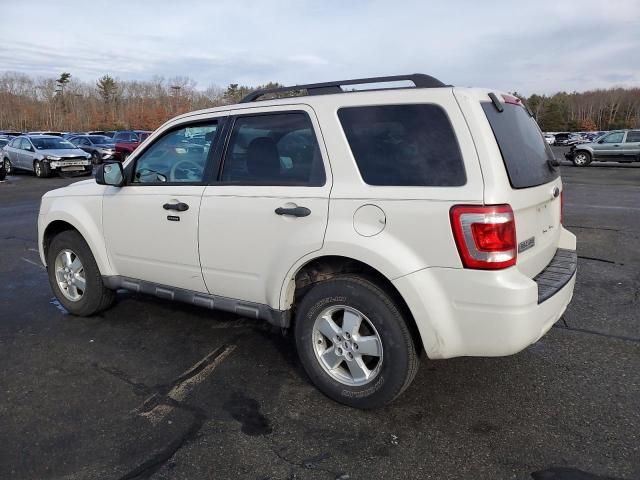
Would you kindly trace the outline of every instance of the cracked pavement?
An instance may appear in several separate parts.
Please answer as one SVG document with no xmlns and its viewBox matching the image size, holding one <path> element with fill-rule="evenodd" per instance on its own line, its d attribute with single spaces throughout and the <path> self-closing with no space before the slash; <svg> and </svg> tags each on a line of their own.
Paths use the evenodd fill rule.
<svg viewBox="0 0 640 480">
<path fill-rule="evenodd" d="M 92 318 L 73 318 L 55 303 L 37 253 L 36 222 L 40 194 L 75 180 L 55 178 L 41 180 L 27 174 L 12 176 L 0 186 L 0 446 L 0 477 L 10 479 L 292 479 L 361 479 L 382 478 L 587 480 L 640 479 L 640 166 L 601 165 L 580 169 L 561 162 L 565 193 L 565 225 L 578 236 L 579 270 L 574 300 L 562 319 L 546 336 L 520 354 L 503 358 L 463 358 L 441 361 L 422 360 L 415 382 L 397 401 L 381 410 L 357 411 L 331 402 L 310 385 L 298 363 L 291 339 L 261 322 L 126 292 L 119 293 L 115 307 Z"/>
</svg>

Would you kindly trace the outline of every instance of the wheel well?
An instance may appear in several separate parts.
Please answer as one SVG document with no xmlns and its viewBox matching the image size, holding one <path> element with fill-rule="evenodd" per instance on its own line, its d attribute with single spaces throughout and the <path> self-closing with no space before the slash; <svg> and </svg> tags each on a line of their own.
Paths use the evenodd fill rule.
<svg viewBox="0 0 640 480">
<path fill-rule="evenodd" d="M 418 352 L 423 351 L 423 343 L 414 318 L 408 306 L 400 293 L 390 280 L 380 272 L 366 263 L 348 257 L 336 256 L 326 256 L 313 259 L 299 269 L 295 276 L 295 291 L 293 297 L 293 308 L 309 290 L 313 284 L 328 280 L 335 276 L 348 273 L 363 276 L 374 283 L 390 295 L 406 319 Z"/>
<path fill-rule="evenodd" d="M 44 252 L 45 260 L 46 261 L 48 254 L 48 250 L 52 240 L 55 236 L 64 231 L 72 230 L 77 232 L 77 229 L 73 226 L 67 222 L 61 220 L 57 220 L 50 223 L 45 230 L 43 238 L 43 248 Z"/>
</svg>

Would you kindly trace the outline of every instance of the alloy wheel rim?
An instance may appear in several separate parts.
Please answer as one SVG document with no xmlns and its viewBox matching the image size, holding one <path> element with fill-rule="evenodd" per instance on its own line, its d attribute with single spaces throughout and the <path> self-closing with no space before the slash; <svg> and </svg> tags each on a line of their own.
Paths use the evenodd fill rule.
<svg viewBox="0 0 640 480">
<path fill-rule="evenodd" d="M 36 162 L 35 169 L 36 174 L 37 176 L 41 176 L 41 166 L 39 162 Z"/>
<path fill-rule="evenodd" d="M 4 165 L 6 173 L 9 174 L 11 173 L 12 167 L 11 162 L 7 160 L 7 161 L 4 162 Z"/>
<path fill-rule="evenodd" d="M 586 155 L 582 154 L 578 154 L 575 158 L 575 162 L 580 165 L 582 165 L 586 163 Z"/>
<path fill-rule="evenodd" d="M 313 347 L 316 358 L 323 369 L 331 378 L 346 386 L 360 386 L 372 382 L 380 373 L 383 362 L 383 348 L 381 338 L 375 327 L 363 313 L 352 307 L 341 305 L 336 305 L 323 310 L 316 318 L 312 332 Z"/>
<path fill-rule="evenodd" d="M 84 268 L 82 262 L 75 252 L 69 249 L 63 249 L 57 255 L 55 261 L 54 268 L 57 285 L 64 296 L 71 301 L 80 301 L 86 290 L 86 281 Z"/>
</svg>

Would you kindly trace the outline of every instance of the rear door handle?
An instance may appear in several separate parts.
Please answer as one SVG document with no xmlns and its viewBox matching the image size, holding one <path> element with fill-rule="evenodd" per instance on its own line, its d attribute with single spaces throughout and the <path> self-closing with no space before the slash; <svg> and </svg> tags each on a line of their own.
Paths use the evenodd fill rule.
<svg viewBox="0 0 640 480">
<path fill-rule="evenodd" d="M 162 207 L 166 210 L 175 210 L 180 212 L 185 211 L 189 209 L 189 206 L 184 203 L 181 202 L 177 203 L 165 203 Z"/>
<path fill-rule="evenodd" d="M 311 212 L 309 208 L 303 207 L 296 207 L 288 208 L 280 207 L 274 210 L 277 215 L 283 215 L 300 217 L 304 217 L 309 216 Z"/>
</svg>

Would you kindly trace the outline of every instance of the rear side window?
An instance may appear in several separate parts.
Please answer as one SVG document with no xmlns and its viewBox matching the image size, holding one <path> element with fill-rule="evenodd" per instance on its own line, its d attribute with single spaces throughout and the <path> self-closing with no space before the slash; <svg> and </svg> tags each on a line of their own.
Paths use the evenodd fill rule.
<svg viewBox="0 0 640 480">
<path fill-rule="evenodd" d="M 221 178 L 223 182 L 245 185 L 299 186 L 323 186 L 326 180 L 322 158 L 311 121 L 305 112 L 290 112 L 238 117 L 235 122 L 225 156 Z"/>
<path fill-rule="evenodd" d="M 629 131 L 627 134 L 626 143 L 633 143 L 640 142 L 640 131 Z"/>
<path fill-rule="evenodd" d="M 507 103 L 503 103 L 503 111 L 499 112 L 491 102 L 482 102 L 482 106 L 492 129 L 501 152 L 511 185 L 515 189 L 533 187 L 547 183 L 558 177 L 559 171 L 552 166 L 555 161 L 554 156 L 535 121 L 522 106 Z"/>
<path fill-rule="evenodd" d="M 363 180 L 369 185 L 386 186 L 461 186 L 467 183 L 462 156 L 451 124 L 444 110 L 440 106 L 425 104 L 417 105 L 392 105 L 342 108 L 337 113 Z"/>
</svg>

